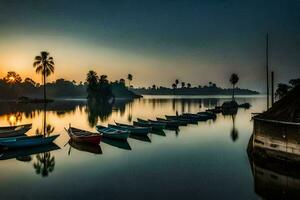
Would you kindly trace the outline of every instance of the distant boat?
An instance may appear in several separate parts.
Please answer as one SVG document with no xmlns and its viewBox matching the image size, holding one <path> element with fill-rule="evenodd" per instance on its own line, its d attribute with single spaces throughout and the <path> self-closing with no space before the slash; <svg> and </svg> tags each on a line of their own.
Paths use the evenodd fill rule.
<svg viewBox="0 0 300 200">
<path fill-rule="evenodd" d="M 103 137 L 111 138 L 112 139 L 127 140 L 128 136 L 129 138 L 130 133 L 129 131 L 119 130 L 112 128 L 106 127 L 99 125 L 97 125 L 96 128 L 97 131 L 103 135 Z"/>
<path fill-rule="evenodd" d="M 26 132 L 30 130 L 32 126 L 30 125 L 32 124 L 28 124 L 26 125 L 15 126 L 9 127 L 0 127 L 0 138 L 13 137 L 21 136 L 25 134 Z"/>
<path fill-rule="evenodd" d="M 170 119 L 158 118 L 158 117 L 156 118 L 158 122 L 159 121 L 166 122 L 168 127 L 168 125 L 169 125 L 173 126 L 172 125 L 176 126 L 174 125 L 181 126 L 186 126 L 187 124 L 187 122 L 178 120 L 174 120 Z"/>
<path fill-rule="evenodd" d="M 138 127 L 131 125 L 124 124 L 120 123 L 115 123 L 118 125 L 114 125 L 110 124 L 107 126 L 110 128 L 118 129 L 119 130 L 130 131 L 130 134 L 145 135 L 146 135 L 151 131 L 151 127 Z"/>
<path fill-rule="evenodd" d="M 153 131 L 154 130 L 160 130 L 164 129 L 166 125 L 165 124 L 153 123 L 139 119 L 138 121 L 134 121 L 133 124 L 135 126 L 147 127 L 151 127 Z"/>
<path fill-rule="evenodd" d="M 180 115 L 176 116 L 178 115 L 173 116 L 169 115 L 164 116 L 169 120 L 175 120 L 182 121 L 186 123 L 195 124 L 197 124 L 198 120 L 194 118 L 192 118 L 185 116 Z"/>
<path fill-rule="evenodd" d="M 69 145 L 74 148 L 80 151 L 82 151 L 95 154 L 102 154 L 102 152 L 101 147 L 97 144 L 91 143 L 87 143 L 77 142 L 73 140 L 69 140 Z"/>
<path fill-rule="evenodd" d="M 72 140 L 77 142 L 88 143 L 99 144 L 101 139 L 101 135 L 97 133 L 95 133 L 80 129 L 72 127 L 69 127 L 69 129 L 65 129 L 69 135 L 71 139 Z"/>
<path fill-rule="evenodd" d="M 151 120 L 146 120 L 139 118 L 137 118 L 137 121 L 140 122 L 145 123 L 149 123 L 152 128 L 157 129 L 164 129 L 166 127 L 166 123 L 164 122 L 155 121 Z"/>
<path fill-rule="evenodd" d="M 21 137 L 10 140 L 0 142 L 0 146 L 6 148 L 16 148 L 29 147 L 33 146 L 46 145 L 51 143 L 60 135 L 54 135 L 52 136 L 47 137 L 37 136 L 33 136 Z"/>
</svg>

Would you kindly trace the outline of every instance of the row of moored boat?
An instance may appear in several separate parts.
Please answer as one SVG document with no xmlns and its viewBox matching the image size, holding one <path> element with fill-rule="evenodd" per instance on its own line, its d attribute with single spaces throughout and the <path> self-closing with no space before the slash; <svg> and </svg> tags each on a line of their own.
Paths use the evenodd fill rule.
<svg viewBox="0 0 300 200">
<path fill-rule="evenodd" d="M 188 114 L 188 113 L 180 115 L 166 115 L 165 118 L 157 118 L 154 120 L 149 119 L 147 120 L 139 118 L 131 124 L 127 124 L 115 122 L 115 124 L 109 124 L 106 127 L 101 125 L 96 126 L 96 132 L 92 132 L 73 127 L 70 125 L 68 129 L 65 129 L 69 135 L 72 141 L 82 143 L 99 144 L 102 137 L 119 140 L 126 140 L 131 135 L 147 136 L 149 133 L 166 129 L 177 130 L 179 126 L 185 126 L 189 124 L 194 124 L 199 122 L 197 121 L 205 121 L 211 119 L 215 119 L 216 115 L 211 112 L 200 112 L 196 114 Z M 41 135 L 33 136 L 28 136 L 24 134 L 32 128 L 32 124 L 27 124 L 23 125 L 6 127 L 0 127 L 0 148 L 16 148 L 36 146 L 49 144 L 53 142 L 59 135 L 54 135 L 46 137 Z"/>
</svg>

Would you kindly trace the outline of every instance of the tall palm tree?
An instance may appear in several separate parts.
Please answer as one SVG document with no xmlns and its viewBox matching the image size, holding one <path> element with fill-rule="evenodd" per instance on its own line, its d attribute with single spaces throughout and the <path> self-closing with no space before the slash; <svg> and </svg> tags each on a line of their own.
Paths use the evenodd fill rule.
<svg viewBox="0 0 300 200">
<path fill-rule="evenodd" d="M 233 73 L 230 78 L 230 83 L 231 83 L 233 87 L 232 92 L 232 101 L 234 101 L 234 97 L 235 91 L 234 92 L 235 88 L 235 85 L 238 83 L 239 79 L 238 75 L 234 73 Z"/>
<path fill-rule="evenodd" d="M 179 83 L 179 80 L 177 79 L 175 80 L 176 88 Z"/>
<path fill-rule="evenodd" d="M 44 92 L 44 100 L 46 103 L 46 77 L 50 75 L 52 73 L 54 73 L 55 66 L 53 59 L 53 57 L 49 56 L 49 53 L 45 51 L 42 51 L 39 56 L 37 56 L 35 57 L 33 65 L 36 70 L 36 73 L 38 73 L 42 74 L 43 78 L 43 80 L 44 88 L 43 86 Z"/>
<path fill-rule="evenodd" d="M 131 86 L 130 83 L 133 79 L 133 75 L 132 74 L 128 74 L 127 78 L 129 82 L 129 88 Z"/>
</svg>

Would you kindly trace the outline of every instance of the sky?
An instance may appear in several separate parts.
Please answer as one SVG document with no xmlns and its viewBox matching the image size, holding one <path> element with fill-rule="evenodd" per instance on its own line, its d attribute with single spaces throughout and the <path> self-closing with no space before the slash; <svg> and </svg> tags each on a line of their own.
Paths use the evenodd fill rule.
<svg viewBox="0 0 300 200">
<path fill-rule="evenodd" d="M 132 84 L 136 86 L 149 86 L 153 84 L 170 87 L 175 79 L 197 86 L 206 84 L 210 81 L 214 82 L 223 87 L 230 87 L 229 79 L 230 73 L 237 73 L 241 79 L 238 86 L 265 92 L 265 34 L 269 32 L 270 68 L 275 74 L 275 82 L 286 82 L 290 79 L 300 77 L 300 0 L 258 0 L 246 1 L 234 0 L 153 0 L 149 1 L 135 0 L 69 0 L 0 0 L 0 77 L 4 76 L 9 71 L 17 71 L 23 78 L 30 77 L 41 83 L 41 76 L 36 74 L 32 65 L 34 57 L 44 50 L 48 51 L 54 58 L 56 67 L 55 73 L 47 79 L 51 81 L 61 78 L 78 81 L 84 81 L 89 70 L 94 70 L 99 74 L 106 74 L 111 81 L 127 77 L 128 73 L 134 74 Z"/>
</svg>

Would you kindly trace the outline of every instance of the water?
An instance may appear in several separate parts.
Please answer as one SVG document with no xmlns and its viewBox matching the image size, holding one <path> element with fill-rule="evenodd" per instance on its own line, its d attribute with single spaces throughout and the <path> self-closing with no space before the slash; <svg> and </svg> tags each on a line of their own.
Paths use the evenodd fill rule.
<svg viewBox="0 0 300 200">
<path fill-rule="evenodd" d="M 255 193 L 254 180 L 246 150 L 248 142 L 254 126 L 250 120 L 252 112 L 260 112 L 265 108 L 264 97 L 238 97 L 237 101 L 241 103 L 248 102 L 253 105 L 249 110 L 239 109 L 235 116 L 224 116 L 220 113 L 215 121 L 200 122 L 196 125 L 181 126 L 179 131 L 166 130 L 164 133 L 150 134 L 148 138 L 130 138 L 127 143 L 120 143 L 109 141 L 101 142 L 99 147 L 89 148 L 78 146 L 71 147 L 68 143 L 69 138 L 64 129 L 70 123 L 76 127 L 93 131 L 96 124 L 106 125 L 115 121 L 130 123 L 138 117 L 143 118 L 152 118 L 184 112 L 194 113 L 219 105 L 230 97 L 198 97 L 194 98 L 180 97 L 147 97 L 141 99 L 117 102 L 113 107 L 107 106 L 87 106 L 85 101 L 80 100 L 66 101 L 58 101 L 47 106 L 47 112 L 43 113 L 43 106 L 33 105 L 26 105 L 4 102 L 0 102 L 0 118 L 1 126 L 29 123 L 33 123 L 33 127 L 27 135 L 34 135 L 42 132 L 45 115 L 48 133 L 51 134 L 59 133 L 60 137 L 55 142 L 57 146 L 46 147 L 41 149 L 35 149 L 35 154 L 26 157 L 12 151 L 10 159 L 0 161 L 0 199 L 87 199 L 91 198 L 106 199 L 258 199 L 259 195 Z"/>
</svg>

